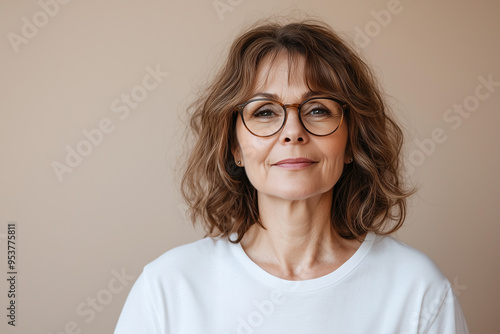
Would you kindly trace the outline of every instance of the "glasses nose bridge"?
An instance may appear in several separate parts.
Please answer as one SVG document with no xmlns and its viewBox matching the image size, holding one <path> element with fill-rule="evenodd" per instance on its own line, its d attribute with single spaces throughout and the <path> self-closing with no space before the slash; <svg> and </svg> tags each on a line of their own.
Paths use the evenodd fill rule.
<svg viewBox="0 0 500 334">
<path fill-rule="evenodd" d="M 290 103 L 286 104 L 282 104 L 283 108 L 285 112 L 285 116 L 283 120 L 282 126 L 280 130 L 282 130 L 288 122 L 288 118 L 289 114 L 288 112 L 288 108 L 292 107 L 293 108 L 297 108 L 297 117 L 300 124 L 302 128 L 303 128 L 307 131 L 304 124 L 303 124 L 300 113 L 300 109 L 302 105 L 302 103 Z"/>
<path fill-rule="evenodd" d="M 287 104 L 282 104 L 283 108 L 285 111 L 285 117 L 283 126 L 284 126 L 288 119 L 288 108 L 292 107 L 293 108 L 297 108 L 297 115 L 301 123 L 302 123 L 301 119 L 300 110 L 302 103 L 291 103 Z"/>
<path fill-rule="evenodd" d="M 292 103 L 288 104 L 283 104 L 284 109 L 286 110 L 290 107 L 298 108 L 297 109 L 299 112 L 300 110 L 300 108 L 302 104 L 298 103 Z"/>
</svg>

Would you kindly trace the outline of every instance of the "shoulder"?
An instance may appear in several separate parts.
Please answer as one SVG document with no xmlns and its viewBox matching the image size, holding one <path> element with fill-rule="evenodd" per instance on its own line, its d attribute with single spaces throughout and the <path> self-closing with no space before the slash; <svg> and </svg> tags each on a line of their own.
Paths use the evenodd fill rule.
<svg viewBox="0 0 500 334">
<path fill-rule="evenodd" d="M 391 291 L 398 295 L 393 298 L 415 311 L 410 315 L 412 327 L 421 328 L 423 333 L 468 333 L 467 326 L 459 303 L 453 291 L 453 286 L 431 258 L 422 252 L 393 237 L 387 237 L 377 236 L 372 246 L 372 251 L 374 262 L 384 274 L 380 274 L 381 278 L 388 282 L 386 296 L 390 296 Z"/>
<path fill-rule="evenodd" d="M 228 256 L 230 249 L 228 240 L 223 238 L 210 238 L 209 237 L 187 244 L 176 247 L 166 252 L 148 264 L 144 267 L 143 274 L 148 276 L 151 279 L 158 279 L 170 277 L 178 275 L 194 275 L 214 267 L 215 263 Z"/>
<path fill-rule="evenodd" d="M 447 279 L 432 259 L 421 251 L 416 249 L 397 239 L 391 236 L 383 236 L 377 235 L 374 239 L 370 254 L 376 265 L 391 273 L 396 276 L 405 277 L 409 280 L 413 281 L 440 282 L 446 282 Z"/>
</svg>

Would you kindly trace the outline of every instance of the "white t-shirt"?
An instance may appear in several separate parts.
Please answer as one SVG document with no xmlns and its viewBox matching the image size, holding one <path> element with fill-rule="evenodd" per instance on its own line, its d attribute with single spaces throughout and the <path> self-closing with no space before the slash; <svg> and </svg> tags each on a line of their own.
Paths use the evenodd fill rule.
<svg viewBox="0 0 500 334">
<path fill-rule="evenodd" d="M 232 244 L 225 238 L 214 239 L 207 238 L 171 250 L 146 266 L 131 290 L 116 327 L 115 334 L 279 334 L 367 333 L 372 334 L 406 334 L 421 333 L 434 334 L 469 333 L 462 311 L 449 282 L 432 261 L 422 253 L 390 237 L 383 237 L 369 232 L 363 243 L 351 258 L 335 271 L 319 278 L 301 281 L 289 281 L 273 276 L 262 269 L 247 256 L 240 244 Z"/>
</svg>

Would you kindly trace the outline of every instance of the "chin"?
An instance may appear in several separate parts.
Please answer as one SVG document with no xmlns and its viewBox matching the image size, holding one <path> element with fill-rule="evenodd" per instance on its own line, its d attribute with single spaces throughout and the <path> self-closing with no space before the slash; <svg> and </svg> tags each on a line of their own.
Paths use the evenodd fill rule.
<svg viewBox="0 0 500 334">
<path fill-rule="evenodd" d="M 275 191 L 265 194 L 264 195 L 290 201 L 297 201 L 304 200 L 323 195 L 329 194 L 333 188 L 333 187 L 325 189 L 311 189 L 298 187 L 288 188 L 275 188 L 280 190 L 279 191 Z"/>
</svg>

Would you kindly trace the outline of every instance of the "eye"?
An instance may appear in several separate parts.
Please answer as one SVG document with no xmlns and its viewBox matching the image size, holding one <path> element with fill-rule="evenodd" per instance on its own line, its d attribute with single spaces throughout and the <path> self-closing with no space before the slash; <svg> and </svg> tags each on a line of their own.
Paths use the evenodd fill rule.
<svg viewBox="0 0 500 334">
<path fill-rule="evenodd" d="M 301 115 L 302 117 L 310 119 L 310 121 L 320 121 L 328 119 L 337 118 L 341 117 L 342 113 L 342 109 L 340 105 L 335 101 L 331 99 L 317 98 L 319 99 L 314 99 L 304 104 L 301 109 Z"/>
<path fill-rule="evenodd" d="M 308 113 L 308 114 L 313 115 L 323 116 L 326 115 L 331 115 L 331 114 L 330 110 L 324 107 L 314 107 L 316 108 L 312 108 Z"/>
<path fill-rule="evenodd" d="M 264 120 L 282 117 L 283 113 L 283 110 L 281 106 L 275 103 L 271 103 L 267 101 L 257 101 L 254 103 L 252 103 L 247 106 L 248 108 L 249 116 L 254 119 Z"/>
<path fill-rule="evenodd" d="M 332 113 L 330 109 L 320 104 L 317 104 L 313 105 L 309 105 L 304 108 L 303 112 L 303 116 L 308 117 L 331 117 Z"/>
<path fill-rule="evenodd" d="M 261 108 L 257 110 L 253 113 L 253 117 L 260 118 L 266 118 L 276 116 L 276 114 L 273 109 L 264 107 Z"/>
</svg>

